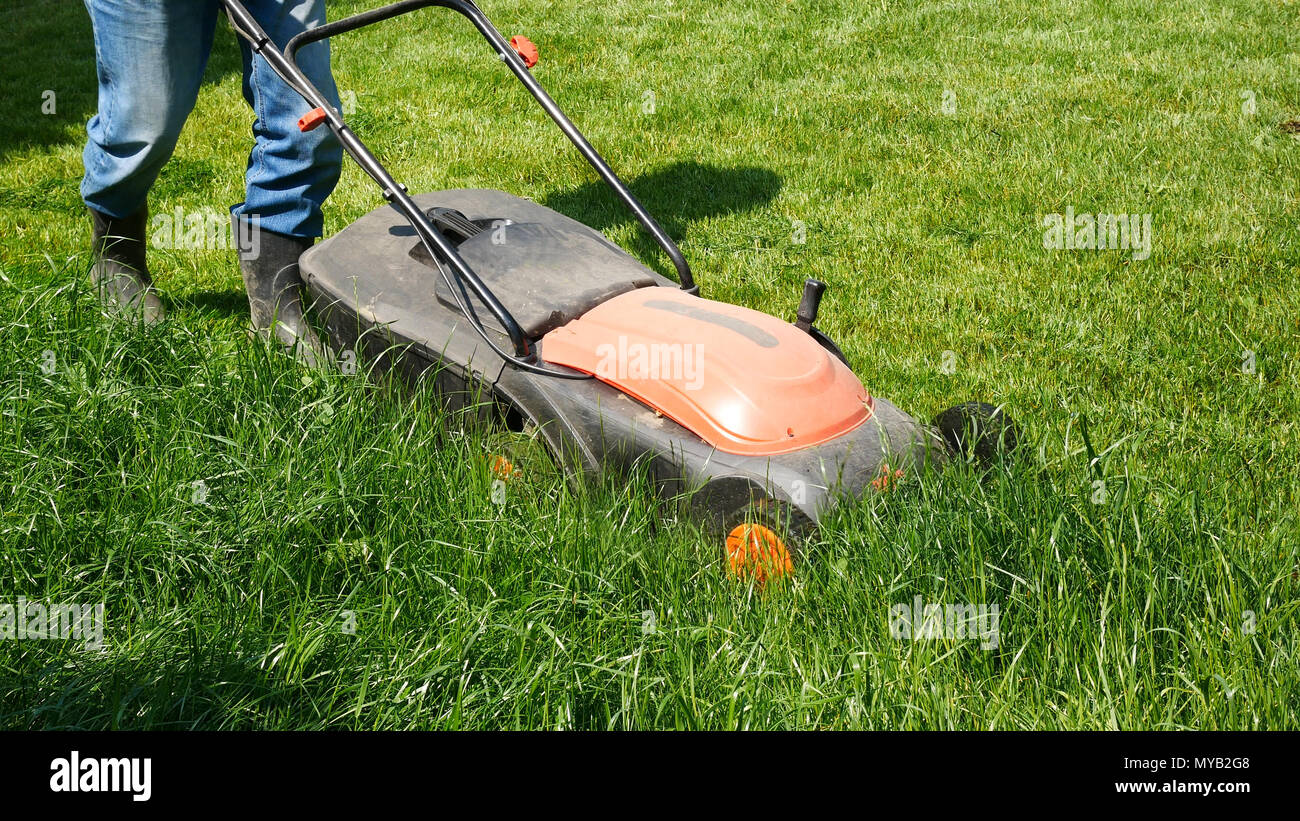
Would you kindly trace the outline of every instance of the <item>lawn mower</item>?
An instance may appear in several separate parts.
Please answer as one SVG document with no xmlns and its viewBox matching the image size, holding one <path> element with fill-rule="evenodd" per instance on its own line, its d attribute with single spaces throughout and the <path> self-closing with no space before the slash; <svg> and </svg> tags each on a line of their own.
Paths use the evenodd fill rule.
<svg viewBox="0 0 1300 821">
<path fill-rule="evenodd" d="M 703 298 L 682 252 L 533 77 L 539 51 L 525 36 L 506 39 L 469 0 L 404 0 L 322 25 L 295 36 L 280 52 L 238 0 L 222 0 L 234 28 L 308 104 L 299 128 L 328 127 L 378 187 L 387 203 L 301 255 L 300 268 L 314 316 L 336 347 L 411 382 L 429 378 L 450 401 L 501 413 L 514 427 L 535 429 L 556 461 L 573 476 L 644 467 L 663 491 L 725 541 L 730 567 L 762 577 L 791 572 L 797 542 L 840 500 L 888 488 L 906 473 L 938 467 L 957 453 L 987 456 L 1014 435 L 1000 410 L 978 403 L 956 406 L 926 426 L 866 389 L 834 342 L 814 326 L 825 284 L 808 278 L 792 322 L 747 308 Z M 676 282 L 652 270 L 593 228 L 535 202 L 492 189 L 454 189 L 411 196 L 373 155 L 296 65 L 297 50 L 312 43 L 432 5 L 456 11 L 470 22 L 669 258 L 678 276 Z"/>
</svg>

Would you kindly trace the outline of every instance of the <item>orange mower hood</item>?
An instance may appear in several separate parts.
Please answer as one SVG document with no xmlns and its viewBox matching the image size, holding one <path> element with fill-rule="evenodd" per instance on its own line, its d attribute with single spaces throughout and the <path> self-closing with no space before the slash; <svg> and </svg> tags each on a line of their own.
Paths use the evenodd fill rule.
<svg viewBox="0 0 1300 821">
<path fill-rule="evenodd" d="M 852 431 L 872 416 L 872 400 L 862 384 L 847 366 L 806 333 L 778 318 L 740 306 L 707 300 L 670 287 L 643 287 L 612 298 L 544 336 L 539 353 L 545 361 L 593 375 L 682 425 L 718 450 L 743 455 L 777 455 L 820 444 Z"/>
</svg>

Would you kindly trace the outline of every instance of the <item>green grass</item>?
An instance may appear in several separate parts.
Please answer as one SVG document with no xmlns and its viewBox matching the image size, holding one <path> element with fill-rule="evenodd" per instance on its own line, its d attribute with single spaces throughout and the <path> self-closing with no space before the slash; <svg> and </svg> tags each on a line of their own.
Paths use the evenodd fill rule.
<svg viewBox="0 0 1300 821">
<path fill-rule="evenodd" d="M 853 2 L 508 4 L 484 2 L 505 34 L 528 33 L 543 49 L 538 76 L 681 243 L 707 295 L 792 317 L 802 279 L 813 274 L 832 284 L 821 319 L 871 390 L 923 418 L 970 397 L 1007 403 L 1028 440 L 1019 461 L 984 480 L 958 469 L 840 509 L 805 547 L 795 583 L 761 591 L 729 579 L 719 546 L 635 481 L 572 487 L 542 458 L 495 504 L 487 458 L 503 435 L 451 417 L 426 392 L 397 393 L 355 377 L 310 375 L 249 339 L 233 251 L 159 251 L 151 260 L 173 320 L 149 331 L 104 321 L 86 288 L 88 226 L 77 195 L 84 122 L 94 107 L 93 50 L 79 5 L 20 2 L 0 64 L 0 600 L 105 603 L 106 648 L 95 652 L 57 641 L 0 641 L 0 726 L 15 728 L 1295 728 L 1300 725 L 1298 567 L 1300 143 L 1280 125 L 1300 115 L 1295 2 Z M 463 21 L 436 9 L 335 43 L 335 75 L 356 96 L 355 129 L 414 191 L 480 185 L 521 193 L 591 223 L 665 272 L 661 259 Z M 222 208 L 240 200 L 251 117 L 239 96 L 237 49 L 224 24 L 197 109 L 150 200 L 154 210 Z M 893 640 L 888 608 L 914 598 L 999 605 L 1000 643 Z M 1041 219 L 1065 211 L 1152 214 L 1154 253 L 1044 250 Z M 326 214 L 332 232 L 379 204 L 369 180 L 350 166 Z M 43 90 L 56 91 L 57 114 L 41 114 Z M 334 16 L 367 4 L 331 3 Z"/>
</svg>

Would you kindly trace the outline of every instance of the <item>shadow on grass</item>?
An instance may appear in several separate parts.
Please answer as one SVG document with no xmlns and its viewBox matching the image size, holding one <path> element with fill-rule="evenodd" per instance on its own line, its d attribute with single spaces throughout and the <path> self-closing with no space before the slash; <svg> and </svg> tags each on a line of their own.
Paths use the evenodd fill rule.
<svg viewBox="0 0 1300 821">
<path fill-rule="evenodd" d="M 627 183 L 628 188 L 675 241 L 682 242 L 690 223 L 727 214 L 753 210 L 771 201 L 781 190 L 781 178 L 770 169 L 755 167 L 723 168 L 690 161 L 671 164 Z M 593 181 L 573 190 L 551 195 L 542 200 L 543 205 L 565 214 L 601 231 L 635 222 L 635 217 L 603 181 Z M 644 259 L 653 260 L 660 269 L 667 265 L 666 257 L 647 231 L 639 230 L 632 242 L 634 251 Z"/>
<path fill-rule="evenodd" d="M 184 310 L 189 312 L 213 316 L 217 318 L 230 317 L 246 317 L 249 312 L 248 298 L 243 290 L 216 291 L 210 290 L 192 292 L 184 296 L 171 299 L 164 298 L 169 310 Z"/>
</svg>

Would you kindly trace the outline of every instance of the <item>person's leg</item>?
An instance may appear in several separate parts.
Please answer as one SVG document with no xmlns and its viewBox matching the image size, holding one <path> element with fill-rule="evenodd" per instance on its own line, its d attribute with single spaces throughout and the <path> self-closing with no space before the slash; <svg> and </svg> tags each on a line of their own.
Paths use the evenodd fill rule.
<svg viewBox="0 0 1300 821">
<path fill-rule="evenodd" d="M 173 151 L 183 125 L 194 104 L 212 42 L 217 6 L 210 0 L 84 0 L 93 28 L 97 67 L 98 111 L 87 123 L 88 138 L 83 154 L 85 172 L 80 191 L 92 215 L 94 267 L 91 274 L 106 303 L 116 308 L 143 312 L 147 322 L 161 318 L 162 306 L 150 286 L 145 257 L 148 191 Z"/>
<path fill-rule="evenodd" d="M 111 218 L 122 219 L 145 207 L 147 193 L 173 151 L 183 125 L 193 107 L 212 43 L 217 7 L 209 0 L 84 0 L 92 22 L 97 63 L 98 111 L 87 123 L 88 140 L 83 153 L 85 173 L 80 190 L 86 205 Z"/>
<path fill-rule="evenodd" d="M 253 327 L 292 349 L 308 365 L 323 365 L 331 358 L 303 315 L 298 257 L 322 234 L 321 205 L 339 180 L 343 148 L 327 127 L 303 133 L 297 126 L 298 119 L 310 109 L 306 101 L 277 76 L 263 58 L 253 55 L 247 44 L 241 41 L 244 64 L 244 94 L 256 116 L 253 128 L 255 143 L 247 166 L 245 201 L 231 210 Z M 245 6 L 280 50 L 294 35 L 325 22 L 325 0 L 246 0 Z M 338 93 L 330 71 L 328 42 L 320 42 L 304 47 L 297 55 L 300 68 L 333 106 L 338 107 Z M 256 242 L 240 241 L 255 236 Z"/>
<path fill-rule="evenodd" d="M 241 217 L 257 217 L 261 229 L 304 239 L 320 238 L 324 227 L 320 208 L 339 180 L 343 149 L 328 127 L 302 133 L 297 126 L 298 119 L 309 110 L 309 104 L 278 77 L 264 59 L 254 56 L 247 44 L 241 40 L 244 65 L 244 95 L 257 117 L 252 128 L 256 141 L 246 168 L 246 201 L 234 207 L 231 213 Z M 280 50 L 294 35 L 325 23 L 325 0 L 246 0 L 245 6 Z M 331 73 L 328 41 L 305 46 L 296 57 L 301 69 L 332 105 L 339 108 L 338 92 Z"/>
</svg>

